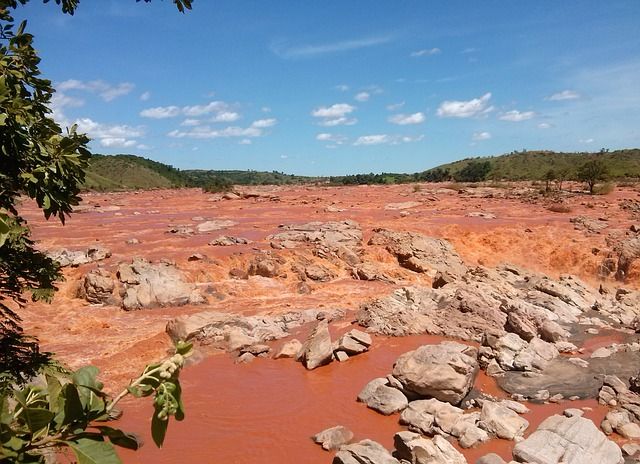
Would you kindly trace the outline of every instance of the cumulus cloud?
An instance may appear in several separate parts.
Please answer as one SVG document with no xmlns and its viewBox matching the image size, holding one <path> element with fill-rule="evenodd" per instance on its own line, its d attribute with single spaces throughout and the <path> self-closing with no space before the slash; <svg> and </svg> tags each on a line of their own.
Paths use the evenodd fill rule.
<svg viewBox="0 0 640 464">
<path fill-rule="evenodd" d="M 596 140 L 592 138 L 588 138 L 586 139 L 581 139 L 580 138 L 579 143 L 590 144 L 594 142 Z"/>
<path fill-rule="evenodd" d="M 344 84 L 340 84 L 335 86 L 336 89 L 342 92 L 345 92 L 349 90 L 350 88 L 348 85 Z"/>
<path fill-rule="evenodd" d="M 410 54 L 411 57 L 416 57 L 429 56 L 436 55 L 441 53 L 441 49 L 433 47 L 435 48 L 425 49 L 423 49 L 415 51 Z"/>
<path fill-rule="evenodd" d="M 340 103 L 325 107 L 319 107 L 313 110 L 311 115 L 322 120 L 318 124 L 329 127 L 340 125 L 352 125 L 356 123 L 358 119 L 346 117 L 355 110 L 355 107 L 346 103 Z"/>
<path fill-rule="evenodd" d="M 392 116 L 388 118 L 389 122 L 399 125 L 407 125 L 418 124 L 422 123 L 426 120 L 424 113 L 420 112 L 410 114 L 397 114 Z"/>
<path fill-rule="evenodd" d="M 337 145 L 341 145 L 343 144 L 348 140 L 347 137 L 340 135 L 328 133 L 320 133 L 316 135 L 316 140 L 326 142 L 332 143 Z"/>
<path fill-rule="evenodd" d="M 563 91 L 555 93 L 547 97 L 546 96 L 546 100 L 552 101 L 556 101 L 573 100 L 578 99 L 582 96 L 579 93 L 573 90 L 563 90 Z"/>
<path fill-rule="evenodd" d="M 491 133 L 484 131 L 482 132 L 475 132 L 472 137 L 473 142 L 474 141 L 482 141 L 491 139 L 492 137 Z"/>
<path fill-rule="evenodd" d="M 83 99 L 78 98 L 67 95 L 61 92 L 58 92 L 53 94 L 51 99 L 50 108 L 52 112 L 52 116 L 55 121 L 64 126 L 68 126 L 69 123 L 64 112 L 66 108 L 83 106 L 85 102 Z"/>
<path fill-rule="evenodd" d="M 374 134 L 372 135 L 367 135 L 361 136 L 355 141 L 353 145 L 360 146 L 383 145 L 383 144 L 396 145 L 402 143 L 416 142 L 421 140 L 425 137 L 423 135 L 413 136 L 407 136 L 384 134 Z"/>
<path fill-rule="evenodd" d="M 104 101 L 109 102 L 121 96 L 128 95 L 135 87 L 134 83 L 124 82 L 117 84 L 111 84 L 102 80 L 84 81 L 74 79 L 70 79 L 57 84 L 56 88 L 61 91 L 74 90 L 78 90 L 85 91 L 99 95 Z"/>
<path fill-rule="evenodd" d="M 392 104 L 387 105 L 387 110 L 392 111 L 396 111 L 402 108 L 405 104 L 404 100 L 403 102 Z"/>
<path fill-rule="evenodd" d="M 531 119 L 536 116 L 533 111 L 529 111 L 521 112 L 517 110 L 511 110 L 500 115 L 499 118 L 501 120 L 515 122 L 519 122 Z"/>
<path fill-rule="evenodd" d="M 241 117 L 239 113 L 231 111 L 222 111 L 215 115 L 209 120 L 212 122 L 233 122 L 237 120 Z"/>
<path fill-rule="evenodd" d="M 354 99 L 360 102 L 365 102 L 369 100 L 371 96 L 370 93 L 366 92 L 363 91 L 355 95 Z"/>
<path fill-rule="evenodd" d="M 220 138 L 230 138 L 235 137 L 248 138 L 261 137 L 264 133 L 261 127 L 252 126 L 244 128 L 236 126 L 230 126 L 223 129 L 214 128 L 210 126 L 197 126 L 187 130 L 174 130 L 168 133 L 168 136 L 175 138 L 215 139 Z"/>
<path fill-rule="evenodd" d="M 467 101 L 445 101 L 441 103 L 437 111 L 437 115 L 440 117 L 445 117 L 468 118 L 481 116 L 491 112 L 494 108 L 493 106 L 489 106 L 489 101 L 492 95 L 490 92 L 478 98 Z"/>
<path fill-rule="evenodd" d="M 99 123 L 89 118 L 82 118 L 75 121 L 78 127 L 79 132 L 87 133 L 91 138 L 95 139 L 104 147 L 131 147 L 137 144 L 136 138 L 144 136 L 144 130 L 140 127 L 134 127 L 126 125 L 112 125 Z"/>
<path fill-rule="evenodd" d="M 162 119 L 175 117 L 181 115 L 181 109 L 176 106 L 168 106 L 164 107 L 157 107 L 145 109 L 140 112 L 140 116 L 148 118 L 157 119 Z"/>
<path fill-rule="evenodd" d="M 271 51 L 283 59 L 308 58 L 327 54 L 351 51 L 375 46 L 387 43 L 391 41 L 393 37 L 387 36 L 382 36 L 378 37 L 370 37 L 323 44 L 309 45 L 290 45 L 283 41 L 276 42 L 271 45 Z"/>
<path fill-rule="evenodd" d="M 146 91 L 140 95 L 139 99 L 142 101 L 146 101 L 150 99 L 151 97 L 151 93 L 148 91 Z"/>
<path fill-rule="evenodd" d="M 233 122 L 240 119 L 241 115 L 231 109 L 230 105 L 222 101 L 212 101 L 206 104 L 185 106 L 180 107 L 175 105 L 155 107 L 144 109 L 139 113 L 142 117 L 154 119 L 162 119 L 173 118 L 179 116 L 186 116 L 189 121 L 204 116 L 213 115 L 208 122 Z"/>
<path fill-rule="evenodd" d="M 262 119 L 254 121 L 251 125 L 252 127 L 259 128 L 266 128 L 274 126 L 277 124 L 277 120 L 274 118 L 270 118 L 268 119 Z"/>
</svg>

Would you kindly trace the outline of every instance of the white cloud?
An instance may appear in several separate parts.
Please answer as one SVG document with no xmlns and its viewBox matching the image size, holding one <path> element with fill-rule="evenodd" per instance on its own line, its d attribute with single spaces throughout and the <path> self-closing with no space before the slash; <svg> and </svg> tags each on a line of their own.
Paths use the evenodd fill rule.
<svg viewBox="0 0 640 464">
<path fill-rule="evenodd" d="M 344 84 L 340 84 L 334 87 L 341 92 L 345 92 L 349 90 L 350 88 L 348 85 Z"/>
<path fill-rule="evenodd" d="M 213 101 L 205 105 L 200 105 L 186 106 L 182 107 L 182 113 L 187 116 L 193 116 L 195 117 L 213 113 L 226 111 L 228 109 L 228 105 L 226 103 L 219 101 Z"/>
<path fill-rule="evenodd" d="M 481 116 L 490 112 L 495 108 L 488 105 L 492 94 L 489 92 L 478 98 L 467 101 L 445 101 L 441 103 L 437 111 L 437 115 L 440 117 L 445 117 L 468 118 Z"/>
<path fill-rule="evenodd" d="M 241 145 L 251 145 L 253 143 L 252 140 L 248 139 L 245 138 L 245 139 L 240 140 L 238 143 Z"/>
<path fill-rule="evenodd" d="M 596 140 L 592 138 L 588 138 L 586 139 L 581 139 L 580 138 L 579 143 L 590 144 L 594 142 Z"/>
<path fill-rule="evenodd" d="M 148 101 L 151 97 L 151 93 L 148 91 L 146 91 L 140 95 L 139 99 L 142 101 Z"/>
<path fill-rule="evenodd" d="M 507 112 L 500 115 L 499 118 L 501 120 L 515 122 L 519 122 L 531 119 L 536 116 L 533 111 L 529 111 L 521 112 L 517 110 L 512 110 Z"/>
<path fill-rule="evenodd" d="M 355 141 L 353 145 L 357 146 L 361 146 L 380 145 L 384 144 L 395 145 L 402 143 L 416 142 L 424 139 L 424 135 L 412 136 L 406 136 L 383 134 L 375 134 L 369 135 L 361 136 Z"/>
<path fill-rule="evenodd" d="M 210 120 L 212 122 L 233 122 L 237 120 L 241 117 L 239 113 L 230 111 L 223 111 L 213 116 Z"/>
<path fill-rule="evenodd" d="M 151 148 L 151 147 L 145 144 L 138 144 L 136 147 L 137 149 L 142 150 L 150 150 Z"/>
<path fill-rule="evenodd" d="M 104 147 L 131 147 L 137 144 L 136 138 L 144 136 L 144 130 L 140 127 L 134 127 L 126 125 L 111 125 L 99 123 L 89 118 L 82 118 L 75 121 L 78 127 L 78 131 L 82 133 L 86 133 L 92 138 L 97 140 Z"/>
<path fill-rule="evenodd" d="M 197 126 L 201 124 L 201 120 L 197 119 L 195 119 L 187 118 L 179 125 L 184 126 L 190 127 Z"/>
<path fill-rule="evenodd" d="M 61 92 L 53 93 L 50 104 L 53 119 L 63 126 L 68 126 L 69 123 L 64 113 L 65 108 L 76 107 L 81 107 L 85 103 L 83 99 L 72 97 Z"/>
<path fill-rule="evenodd" d="M 373 37 L 350 40 L 325 44 L 311 45 L 297 45 L 291 46 L 282 41 L 272 44 L 270 48 L 277 56 L 285 59 L 298 58 L 307 58 L 327 54 L 351 51 L 383 44 L 390 42 L 393 39 L 389 36 L 383 36 L 379 37 Z"/>
<path fill-rule="evenodd" d="M 361 92 L 356 95 L 355 95 L 354 99 L 360 102 L 365 102 L 369 100 L 371 96 L 368 92 Z"/>
<path fill-rule="evenodd" d="M 420 112 L 410 114 L 398 114 L 388 117 L 389 122 L 399 125 L 407 125 L 418 124 L 422 123 L 426 120 L 424 113 Z"/>
<path fill-rule="evenodd" d="M 271 108 L 267 106 L 263 106 L 261 109 L 262 112 L 266 113 L 270 113 L 272 110 Z"/>
<path fill-rule="evenodd" d="M 472 137 L 473 142 L 474 141 L 482 141 L 491 139 L 492 137 L 491 133 L 484 131 L 482 132 L 475 132 Z"/>
<path fill-rule="evenodd" d="M 284 155 L 280 155 L 280 158 L 283 159 L 288 159 L 288 155 L 282 154 Z"/>
<path fill-rule="evenodd" d="M 433 55 L 440 54 L 441 52 L 442 51 L 438 48 L 433 47 L 435 48 L 427 49 L 423 49 L 416 51 L 413 52 L 409 55 L 412 57 L 431 56 Z"/>
<path fill-rule="evenodd" d="M 181 109 L 176 106 L 168 106 L 166 107 L 157 107 L 145 109 L 140 112 L 140 116 L 148 118 L 156 119 L 160 119 L 169 118 L 175 117 L 181 114 Z"/>
<path fill-rule="evenodd" d="M 387 105 L 387 110 L 392 111 L 396 111 L 402 108 L 405 104 L 404 100 L 403 102 L 392 104 Z"/>
<path fill-rule="evenodd" d="M 474 53 L 478 51 L 478 49 L 473 47 L 469 47 L 462 50 L 461 53 L 464 54 Z"/>
<path fill-rule="evenodd" d="M 198 126 L 186 131 L 174 130 L 168 133 L 168 136 L 175 138 L 185 138 L 208 139 L 239 137 L 245 138 L 250 137 L 259 137 L 263 135 L 263 132 L 261 128 L 252 126 L 245 128 L 234 126 L 230 126 L 223 129 L 218 129 L 207 126 Z"/>
<path fill-rule="evenodd" d="M 540 123 L 536 126 L 540 129 L 548 129 L 552 127 L 553 127 L 552 124 L 544 122 L 542 123 Z"/>
<path fill-rule="evenodd" d="M 127 82 L 120 83 L 114 85 L 101 80 L 87 81 L 87 82 L 75 79 L 71 79 L 62 82 L 56 85 L 56 88 L 61 91 L 72 90 L 80 90 L 98 94 L 104 101 L 109 102 L 118 97 L 126 95 L 130 93 L 135 88 L 134 84 Z"/>
<path fill-rule="evenodd" d="M 340 125 L 354 125 L 358 120 L 354 118 L 348 118 L 347 115 L 353 112 L 356 108 L 350 104 L 344 103 L 339 103 L 328 107 L 320 107 L 313 110 L 311 114 L 315 117 L 323 119 L 319 123 L 320 125 L 330 127 Z"/>
<path fill-rule="evenodd" d="M 251 125 L 252 127 L 259 128 L 266 128 L 274 126 L 277 124 L 277 120 L 274 118 L 270 118 L 268 119 L 262 119 L 254 121 Z"/>
<path fill-rule="evenodd" d="M 325 142 L 329 142 L 334 144 L 337 145 L 342 145 L 348 140 L 347 137 L 341 135 L 326 133 L 320 133 L 316 135 L 316 140 Z"/>
<path fill-rule="evenodd" d="M 547 100 L 552 101 L 556 101 L 573 100 L 578 99 L 582 96 L 579 93 L 573 90 L 563 90 L 563 91 L 555 93 L 545 98 Z"/>
</svg>

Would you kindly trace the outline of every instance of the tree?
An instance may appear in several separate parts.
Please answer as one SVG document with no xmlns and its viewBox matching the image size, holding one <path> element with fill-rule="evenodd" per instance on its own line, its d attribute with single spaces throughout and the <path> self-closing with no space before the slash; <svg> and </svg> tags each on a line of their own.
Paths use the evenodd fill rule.
<svg viewBox="0 0 640 464">
<path fill-rule="evenodd" d="M 488 161 L 481 162 L 479 161 L 472 161 L 459 171 L 453 175 L 455 180 L 459 182 L 479 182 L 485 180 L 487 176 L 491 169 L 491 163 Z"/>
<path fill-rule="evenodd" d="M 549 169 L 545 174 L 543 178 L 545 182 L 545 192 L 549 193 L 550 189 L 550 183 L 556 179 L 557 179 L 557 175 L 555 171 L 553 169 Z"/>
<path fill-rule="evenodd" d="M 590 194 L 593 194 L 595 185 L 600 181 L 605 179 L 608 173 L 608 169 L 605 163 L 597 158 L 584 163 L 577 171 L 577 179 L 584 182 L 587 184 Z"/>
<path fill-rule="evenodd" d="M 89 139 L 72 127 L 64 132 L 51 117 L 50 102 L 54 91 L 49 80 L 42 78 L 38 65 L 40 60 L 33 46 L 33 36 L 26 32 L 26 21 L 16 26 L 10 12 L 30 0 L 0 0 L 0 456 L 3 462 L 43 462 L 44 450 L 57 446 L 67 446 L 83 457 L 82 462 L 119 462 L 112 445 L 135 447 L 131 437 L 114 428 L 97 425 L 93 422 L 113 419 L 113 408 L 121 398 L 129 394 L 140 396 L 154 395 L 155 410 L 152 428 L 155 443 L 161 446 L 170 415 L 183 418 L 178 375 L 191 346 L 181 344 L 172 358 L 150 366 L 122 394 L 111 400 L 101 391 L 102 386 L 96 379 L 97 369 L 90 367 L 71 373 L 52 362 L 50 354 L 40 352 L 37 341 L 23 334 L 18 311 L 26 302 L 26 294 L 33 300 L 51 300 L 62 274 L 57 263 L 38 250 L 31 239 L 27 222 L 19 214 L 18 206 L 22 195 L 34 199 L 46 218 L 56 217 L 63 223 L 80 200 L 79 193 L 90 157 L 87 147 Z M 55 0 L 65 14 L 73 14 L 80 0 Z M 46 385 L 27 385 L 35 374 L 46 372 Z M 191 0 L 172 0 L 179 10 L 191 9 Z"/>
</svg>

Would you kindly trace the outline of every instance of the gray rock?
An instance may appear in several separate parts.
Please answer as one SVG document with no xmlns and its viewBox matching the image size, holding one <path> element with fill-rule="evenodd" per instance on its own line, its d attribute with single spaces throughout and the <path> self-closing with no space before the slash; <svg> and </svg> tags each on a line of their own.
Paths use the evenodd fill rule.
<svg viewBox="0 0 640 464">
<path fill-rule="evenodd" d="M 536 431 L 524 440 L 516 444 L 513 451 L 513 455 L 516 460 L 536 464 L 555 464 L 559 463 L 570 464 L 623 464 L 622 452 L 617 444 L 609 440 L 594 424 L 591 420 L 581 417 L 573 417 L 569 418 L 555 414 L 542 422 Z"/>
<path fill-rule="evenodd" d="M 410 430 L 427 435 L 432 435 L 434 432 L 433 428 L 435 424 L 435 412 L 430 412 L 431 410 L 425 402 L 429 400 L 417 400 L 409 403 L 407 407 L 402 412 L 399 420 L 400 424 L 407 425 Z"/>
<path fill-rule="evenodd" d="M 484 401 L 480 419 L 480 426 L 490 433 L 504 439 L 513 440 L 517 437 L 522 435 L 529 425 L 528 421 L 521 417 L 511 409 L 499 403 Z"/>
<path fill-rule="evenodd" d="M 389 415 L 402 410 L 407 407 L 408 401 L 405 395 L 400 391 L 394 388 L 384 385 L 380 385 L 373 392 L 364 403 L 370 408 L 385 415 Z"/>
<path fill-rule="evenodd" d="M 383 446 L 376 442 L 371 440 L 366 439 L 356 443 L 342 446 L 335 456 L 332 462 L 334 464 L 400 464 L 398 460 L 393 457 Z"/>
<path fill-rule="evenodd" d="M 353 432 L 344 426 L 339 425 L 324 430 L 313 436 L 312 438 L 314 442 L 321 445 L 324 450 L 334 450 L 347 443 L 353 439 Z"/>
<path fill-rule="evenodd" d="M 478 369 L 477 352 L 476 348 L 454 342 L 443 342 L 438 345 L 426 345 L 400 356 L 394 365 L 393 376 L 398 379 L 406 390 L 423 396 L 435 398 L 455 404 L 460 403 L 472 387 Z"/>
<path fill-rule="evenodd" d="M 86 273 L 79 291 L 79 296 L 85 298 L 89 303 L 104 304 L 117 304 L 118 302 L 114 295 L 114 292 L 116 284 L 114 277 L 106 270 L 99 268 Z"/>
<path fill-rule="evenodd" d="M 475 464 L 507 464 L 500 456 L 494 453 L 490 453 L 478 459 Z"/>
<path fill-rule="evenodd" d="M 84 250 L 79 250 L 73 251 L 63 248 L 63 249 L 48 251 L 47 254 L 51 259 L 58 262 L 61 267 L 65 267 L 69 266 L 74 267 L 84 264 L 103 260 L 108 258 L 111 256 L 111 252 L 106 248 L 99 246 L 94 246 Z"/>
<path fill-rule="evenodd" d="M 357 398 L 358 401 L 366 403 L 372 396 L 379 386 L 388 385 L 388 380 L 385 378 L 375 378 L 366 384 L 365 386 L 358 395 Z"/>
<path fill-rule="evenodd" d="M 298 355 L 297 360 L 302 362 L 307 369 L 311 370 L 331 362 L 333 358 L 333 352 L 331 340 L 328 328 L 328 322 L 325 320 L 319 322 L 317 326 L 304 343 Z"/>
<path fill-rule="evenodd" d="M 395 433 L 394 439 L 394 445 L 396 449 L 395 455 L 397 458 L 407 462 L 419 464 L 468 464 L 463 455 L 454 448 L 446 439 L 441 436 L 437 435 L 430 439 L 423 437 L 419 434 L 407 431 Z"/>
</svg>

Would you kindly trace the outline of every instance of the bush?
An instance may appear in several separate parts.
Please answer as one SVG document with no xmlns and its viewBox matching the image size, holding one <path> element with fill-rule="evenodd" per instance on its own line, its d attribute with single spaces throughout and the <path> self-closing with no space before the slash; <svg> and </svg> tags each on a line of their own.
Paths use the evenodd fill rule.
<svg viewBox="0 0 640 464">
<path fill-rule="evenodd" d="M 568 213 L 572 211 L 572 209 L 567 205 L 563 203 L 555 203 L 551 205 L 546 209 L 552 212 L 561 213 Z"/>
<path fill-rule="evenodd" d="M 453 176 L 456 181 L 461 182 L 480 182 L 486 179 L 491 169 L 491 163 L 487 161 L 483 162 L 472 161 L 459 171 Z"/>
<path fill-rule="evenodd" d="M 603 184 L 595 186 L 594 189 L 593 193 L 599 195 L 606 195 L 612 193 L 615 189 L 615 184 L 611 182 L 608 182 Z"/>
<path fill-rule="evenodd" d="M 233 186 L 232 182 L 228 179 L 224 177 L 215 177 L 207 182 L 205 186 L 202 187 L 203 192 L 208 193 L 220 193 L 227 192 L 231 190 Z"/>
</svg>

